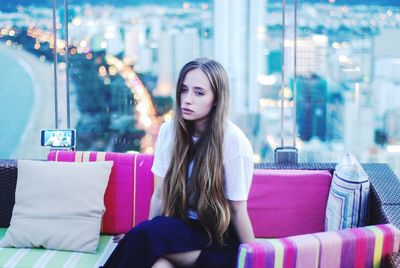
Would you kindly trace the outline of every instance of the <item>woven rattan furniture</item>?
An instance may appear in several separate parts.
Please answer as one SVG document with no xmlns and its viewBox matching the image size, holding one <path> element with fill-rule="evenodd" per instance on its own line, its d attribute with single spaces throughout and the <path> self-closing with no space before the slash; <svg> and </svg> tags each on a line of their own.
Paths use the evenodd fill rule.
<svg viewBox="0 0 400 268">
<path fill-rule="evenodd" d="M 393 253 L 389 255 L 387 259 L 387 264 L 386 264 L 388 268 L 400 268 L 400 253 Z"/>
<path fill-rule="evenodd" d="M 370 224 L 391 223 L 400 229 L 400 180 L 387 164 L 363 164 L 363 167 L 369 176 L 372 186 L 371 199 Z M 17 160 L 0 160 L 0 227 L 8 227 L 10 222 L 13 207 L 14 203 L 17 174 Z M 333 173 L 335 167 L 335 163 L 302 163 L 295 165 L 279 165 L 272 163 L 261 163 L 256 165 L 256 168 L 271 169 L 292 169 L 315 170 L 329 170 Z"/>
<path fill-rule="evenodd" d="M 363 166 L 369 176 L 372 185 L 371 190 L 371 201 L 369 223 L 371 225 L 390 223 L 400 229 L 400 181 L 387 164 L 364 164 Z M 9 226 L 14 202 L 17 177 L 17 160 L 0 160 L 0 228 L 6 228 Z M 303 163 L 295 165 L 279 165 L 272 163 L 256 164 L 256 168 L 265 169 L 274 169 L 278 170 L 282 169 L 309 170 L 329 170 L 332 174 L 335 167 L 335 163 L 320 163 L 316 164 L 310 163 Z M 395 264 L 399 256 L 393 254 L 390 261 Z M 251 265 L 242 267 L 257 267 Z"/>
<path fill-rule="evenodd" d="M 15 194 L 17 175 L 17 160 L 0 160 L 0 228 L 8 227 L 10 223 L 12 212 L 13 207 L 15 202 Z"/>
<path fill-rule="evenodd" d="M 400 229 L 400 180 L 387 164 L 375 163 L 370 163 L 362 165 L 369 177 L 371 184 L 371 204 L 369 224 L 373 225 L 375 224 L 390 223 Z M 329 170 L 332 174 L 336 165 L 333 163 L 301 163 L 294 165 L 278 165 L 274 163 L 260 163 L 255 166 L 256 168 L 271 169 L 290 169 L 313 170 Z"/>
</svg>

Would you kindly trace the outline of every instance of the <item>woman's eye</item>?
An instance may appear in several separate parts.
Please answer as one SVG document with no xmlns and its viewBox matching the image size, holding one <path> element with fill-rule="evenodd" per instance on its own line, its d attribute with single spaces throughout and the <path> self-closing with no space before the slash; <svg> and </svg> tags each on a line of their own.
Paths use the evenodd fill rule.
<svg viewBox="0 0 400 268">
<path fill-rule="evenodd" d="M 202 96 L 205 94 L 202 92 L 197 91 L 196 93 L 195 91 L 196 96 Z"/>
<path fill-rule="evenodd" d="M 182 87 L 180 91 L 182 92 L 180 93 L 185 93 L 189 90 L 187 88 L 183 87 Z"/>
</svg>

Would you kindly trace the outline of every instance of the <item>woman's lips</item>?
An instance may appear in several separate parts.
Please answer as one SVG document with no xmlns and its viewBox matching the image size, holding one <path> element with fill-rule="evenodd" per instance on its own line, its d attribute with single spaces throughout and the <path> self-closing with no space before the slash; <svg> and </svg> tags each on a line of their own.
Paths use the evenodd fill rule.
<svg viewBox="0 0 400 268">
<path fill-rule="evenodd" d="M 193 113 L 193 111 L 187 108 L 182 108 L 182 113 L 185 114 L 189 114 Z"/>
</svg>

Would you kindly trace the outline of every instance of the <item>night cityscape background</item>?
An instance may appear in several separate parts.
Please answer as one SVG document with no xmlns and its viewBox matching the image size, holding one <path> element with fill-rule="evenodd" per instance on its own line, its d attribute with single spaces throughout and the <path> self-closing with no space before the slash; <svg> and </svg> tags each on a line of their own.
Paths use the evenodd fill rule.
<svg viewBox="0 0 400 268">
<path fill-rule="evenodd" d="M 400 49 L 400 3 L 396 1 L 323 1 L 299 1 L 296 43 L 297 54 L 296 81 L 294 77 L 294 37 L 293 2 L 287 1 L 286 38 L 282 45 L 282 6 L 280 1 L 251 0 L 179 1 L 139 1 L 69 1 L 68 16 L 69 45 L 68 70 L 65 60 L 65 31 L 63 1 L 57 2 L 57 55 L 59 121 L 60 128 L 66 128 L 66 80 L 70 81 L 71 97 L 71 126 L 77 130 L 77 150 L 124 151 L 138 151 L 152 153 L 160 124 L 172 116 L 174 88 L 180 68 L 189 60 L 202 56 L 211 57 L 221 62 L 228 72 L 231 90 L 230 119 L 239 125 L 252 142 L 256 161 L 273 161 L 273 150 L 284 140 L 285 146 L 293 143 L 293 123 L 296 124 L 296 142 L 301 162 L 336 162 L 347 152 L 351 152 L 362 162 L 386 162 L 400 175 Z M 0 91 L 0 127 L 8 133 L 0 143 L 0 158 L 43 158 L 46 149 L 39 146 L 40 129 L 54 128 L 53 51 L 52 1 L 7 1 L 0 9 L 0 60 L 10 63 L 0 71 L 3 82 Z M 284 79 L 282 82 L 282 47 L 285 55 Z M 282 131 L 281 120 L 281 105 L 284 109 Z"/>
</svg>

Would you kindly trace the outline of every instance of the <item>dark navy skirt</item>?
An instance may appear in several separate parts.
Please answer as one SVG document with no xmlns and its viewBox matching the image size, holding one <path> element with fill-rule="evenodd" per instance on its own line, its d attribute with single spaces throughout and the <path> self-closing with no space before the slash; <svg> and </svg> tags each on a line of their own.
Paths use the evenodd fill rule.
<svg viewBox="0 0 400 268">
<path fill-rule="evenodd" d="M 236 267 L 237 258 L 239 243 L 236 235 L 232 227 L 230 227 L 224 238 L 226 245 L 222 247 L 214 243 L 210 244 L 207 234 L 202 226 L 196 220 L 192 220 L 188 223 L 173 217 L 158 216 L 151 220 L 143 222 L 131 229 L 119 243 L 105 264 L 103 268 L 110 268 L 119 267 L 124 268 L 128 267 L 143 268 L 149 268 L 161 257 L 168 254 L 186 252 L 196 250 L 201 250 L 200 256 L 193 267 L 222 268 Z"/>
</svg>

